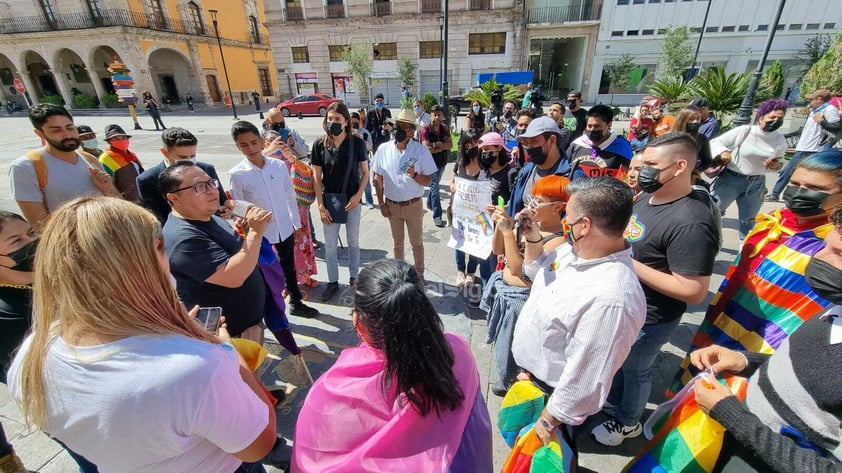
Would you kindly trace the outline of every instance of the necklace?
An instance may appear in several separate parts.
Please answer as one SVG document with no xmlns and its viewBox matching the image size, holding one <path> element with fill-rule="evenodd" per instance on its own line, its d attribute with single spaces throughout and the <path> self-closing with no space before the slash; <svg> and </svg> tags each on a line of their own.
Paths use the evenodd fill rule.
<svg viewBox="0 0 842 473">
<path fill-rule="evenodd" d="M 30 283 L 29 285 L 23 284 L 12 284 L 0 283 L 0 287 L 5 287 L 17 289 L 32 289 L 32 285 Z"/>
</svg>

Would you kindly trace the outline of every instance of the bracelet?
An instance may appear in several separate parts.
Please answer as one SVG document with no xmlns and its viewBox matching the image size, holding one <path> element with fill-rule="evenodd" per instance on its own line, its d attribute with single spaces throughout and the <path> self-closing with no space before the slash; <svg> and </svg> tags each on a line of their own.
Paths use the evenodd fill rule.
<svg viewBox="0 0 842 473">
<path fill-rule="evenodd" d="M 538 240 L 532 241 L 527 238 L 524 240 L 528 243 L 533 243 L 533 244 L 537 243 L 541 243 L 542 241 L 543 240 L 539 238 Z"/>
</svg>

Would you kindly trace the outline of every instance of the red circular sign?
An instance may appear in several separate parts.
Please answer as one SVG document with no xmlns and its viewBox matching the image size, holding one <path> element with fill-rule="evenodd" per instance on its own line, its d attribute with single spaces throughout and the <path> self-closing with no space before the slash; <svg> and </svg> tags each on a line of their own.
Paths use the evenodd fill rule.
<svg viewBox="0 0 842 473">
<path fill-rule="evenodd" d="M 16 90 L 22 94 L 26 92 L 26 88 L 22 80 L 17 78 L 13 80 L 13 84 Z"/>
</svg>

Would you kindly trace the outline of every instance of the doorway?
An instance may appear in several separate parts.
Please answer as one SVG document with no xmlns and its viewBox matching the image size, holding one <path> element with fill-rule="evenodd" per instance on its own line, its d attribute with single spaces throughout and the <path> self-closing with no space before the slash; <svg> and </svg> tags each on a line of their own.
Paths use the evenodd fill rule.
<svg viewBox="0 0 842 473">
<path fill-rule="evenodd" d="M 180 98 L 174 76 L 167 74 L 161 74 L 159 77 L 159 81 L 161 94 L 160 101 L 166 104 L 175 104 L 180 103 Z"/>
<path fill-rule="evenodd" d="M 211 99 L 213 103 L 218 103 L 222 102 L 222 99 L 216 76 L 214 75 L 207 75 L 206 80 Z"/>
</svg>

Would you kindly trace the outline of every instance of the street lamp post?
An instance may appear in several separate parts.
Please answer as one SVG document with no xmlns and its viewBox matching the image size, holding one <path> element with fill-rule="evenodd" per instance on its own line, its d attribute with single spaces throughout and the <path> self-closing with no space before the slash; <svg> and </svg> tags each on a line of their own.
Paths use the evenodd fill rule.
<svg viewBox="0 0 842 473">
<path fill-rule="evenodd" d="M 444 25 L 444 16 L 440 16 L 438 17 L 440 29 L 440 59 L 439 63 L 440 67 L 440 79 L 439 81 L 440 87 L 444 80 L 445 67 L 443 55 L 444 47 L 444 35 L 443 31 Z M 439 93 L 439 98 L 443 98 L 443 90 Z"/>
<path fill-rule="evenodd" d="M 448 103 L 449 99 L 449 87 L 447 73 L 448 43 L 448 32 L 449 10 L 449 0 L 443 0 L 443 43 L 442 60 L 443 64 L 442 97 L 446 123 L 450 126 L 450 108 Z"/>
<path fill-rule="evenodd" d="M 769 31 L 764 49 L 760 60 L 751 80 L 748 90 L 733 122 L 734 126 L 739 126 L 749 124 L 750 122 L 757 89 L 763 72 L 764 65 L 773 41 L 786 0 L 779 0 L 777 11 Z"/>
<path fill-rule="evenodd" d="M 711 6 L 712 0 L 708 0 L 708 2 L 700 34 L 695 51 L 692 66 L 691 72 L 692 76 L 698 75 L 698 69 L 696 66 L 697 60 L 701 45 L 705 32 Z"/>
<path fill-rule="evenodd" d="M 236 107 L 231 88 L 229 76 L 227 70 L 224 54 L 218 29 L 217 15 L 218 11 L 214 9 L 208 9 L 211 16 L 219 49 L 227 86 L 232 107 L 233 114 L 235 121 L 239 119 L 237 115 Z"/>
</svg>

